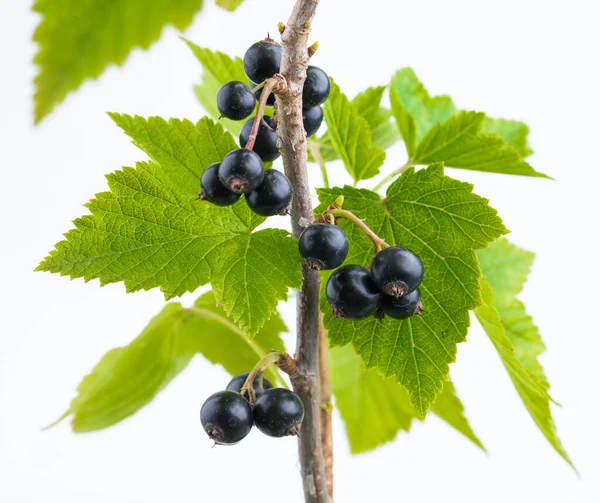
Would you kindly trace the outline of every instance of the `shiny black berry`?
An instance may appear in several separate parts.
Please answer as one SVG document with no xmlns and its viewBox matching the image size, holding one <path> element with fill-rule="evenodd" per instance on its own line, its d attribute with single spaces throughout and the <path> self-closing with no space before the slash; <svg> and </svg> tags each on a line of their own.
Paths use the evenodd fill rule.
<svg viewBox="0 0 600 503">
<path fill-rule="evenodd" d="M 262 183 L 264 176 L 264 171 L 262 162 L 259 156 L 252 151 L 242 148 L 228 153 L 223 160 L 218 170 L 218 174 L 219 178 L 224 185 L 237 194 L 246 193 L 255 189 Z"/>
<path fill-rule="evenodd" d="M 286 214 L 292 197 L 292 186 L 288 178 L 280 172 L 274 169 L 270 169 L 265 171 L 263 182 L 254 190 L 245 194 L 246 200 L 249 207 L 256 213 L 262 216 L 267 216 L 282 215 Z"/>
<path fill-rule="evenodd" d="M 304 409 L 302 401 L 295 393 L 287 389 L 281 388 L 273 388 L 264 392 L 256 401 L 253 407 L 253 413 L 255 424 L 260 431 L 265 434 L 274 437 L 282 437 L 290 435 L 296 435 L 299 433 L 304 415 Z"/>
<path fill-rule="evenodd" d="M 383 295 L 381 303 L 381 307 L 386 315 L 396 319 L 405 319 L 413 315 L 418 315 L 422 313 L 423 308 L 419 289 L 416 289 L 411 292 L 401 297 L 396 297 L 387 295 Z"/>
<path fill-rule="evenodd" d="M 244 70 L 250 81 L 260 84 L 266 79 L 272 77 L 280 71 L 281 51 L 280 45 L 271 40 L 267 39 L 253 44 L 246 52 L 243 60 Z"/>
<path fill-rule="evenodd" d="M 343 230 L 336 225 L 324 224 L 315 224 L 306 228 L 302 233 L 299 239 L 298 245 L 300 254 L 311 268 L 317 270 L 326 270 L 335 269 L 343 263 L 347 256 L 349 247 L 348 240 Z"/>
<path fill-rule="evenodd" d="M 243 373 L 236 376 L 230 381 L 226 388 L 228 390 L 240 393 L 243 386 L 246 380 L 250 373 L 249 372 Z M 258 375 L 253 379 L 253 387 L 257 398 L 262 394 L 259 384 L 260 379 Z M 271 389 L 273 387 L 271 382 L 265 377 L 263 377 L 263 390 Z M 243 396 L 247 399 L 249 398 L 246 391 Z"/>
<path fill-rule="evenodd" d="M 313 136 L 319 129 L 321 125 L 323 118 L 323 109 L 319 106 L 315 106 L 317 107 L 305 108 L 303 110 L 303 122 L 307 137 Z"/>
<path fill-rule="evenodd" d="M 219 90 L 217 96 L 217 106 L 222 116 L 233 120 L 241 120 L 246 118 L 253 112 L 255 105 L 254 96 L 246 84 L 236 81 L 232 81 L 222 86 Z"/>
<path fill-rule="evenodd" d="M 242 194 L 237 194 L 228 189 L 220 180 L 218 177 L 218 170 L 221 163 L 214 163 L 205 170 L 201 177 L 201 190 L 198 197 L 201 200 L 205 200 L 213 203 L 219 206 L 228 206 L 233 204 L 239 200 Z"/>
<path fill-rule="evenodd" d="M 379 304 L 381 298 L 381 294 L 375 285 L 368 270 L 358 265 L 347 265 L 336 270 L 330 277 L 326 286 L 326 293 L 327 299 L 333 310 L 334 317 L 338 318 L 361 319 L 373 313 Z"/>
<path fill-rule="evenodd" d="M 308 108 L 318 106 L 324 103 L 328 97 L 330 92 L 330 82 L 329 78 L 325 72 L 319 68 L 314 66 L 308 66 L 306 80 L 303 89 L 303 107 Z"/>
<path fill-rule="evenodd" d="M 422 282 L 424 274 L 423 264 L 417 255 L 408 249 L 399 247 L 390 247 L 379 252 L 373 261 L 371 267 L 371 272 L 373 280 L 381 292 L 393 296 L 399 297 L 411 292 L 417 288 Z"/>
<path fill-rule="evenodd" d="M 258 133 L 252 150 L 258 154 L 263 161 L 272 161 L 278 158 L 280 154 L 277 144 L 277 134 L 275 121 L 270 117 L 264 117 L 259 126 Z M 245 147 L 248 141 L 254 122 L 254 116 L 244 124 L 240 134 L 239 139 L 241 147 Z"/>
<path fill-rule="evenodd" d="M 254 88 L 259 84 L 253 83 L 255 82 L 250 82 L 250 86 L 251 88 L 256 101 L 258 102 L 260 99 L 262 92 L 262 88 L 254 92 Z M 274 106 L 276 101 L 276 98 L 274 93 L 270 93 L 268 98 L 267 101 L 266 105 L 270 107 Z"/>
<path fill-rule="evenodd" d="M 223 445 L 232 445 L 238 442 L 248 435 L 253 425 L 253 417 L 252 410 L 247 400 L 240 394 L 236 392 L 226 390 L 217 392 L 209 397 L 202 406 L 200 414 L 201 422 L 207 434 L 215 443 Z"/>
</svg>

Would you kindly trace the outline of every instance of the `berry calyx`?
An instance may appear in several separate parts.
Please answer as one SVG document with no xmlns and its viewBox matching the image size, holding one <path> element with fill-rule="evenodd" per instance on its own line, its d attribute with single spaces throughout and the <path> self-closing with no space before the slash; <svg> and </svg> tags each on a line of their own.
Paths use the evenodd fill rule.
<svg viewBox="0 0 600 503">
<path fill-rule="evenodd" d="M 250 373 L 246 372 L 238 375 L 233 378 L 229 383 L 225 389 L 228 390 L 240 393 L 243 386 Z M 272 383 L 265 377 L 263 377 L 262 385 L 263 387 L 263 391 L 260 390 L 260 377 L 258 374 L 253 380 L 252 384 L 257 398 L 264 392 L 264 391 L 273 387 Z M 245 392 L 242 396 L 248 400 L 249 399 L 248 392 Z"/>
<path fill-rule="evenodd" d="M 243 60 L 244 70 L 250 81 L 260 84 L 266 79 L 272 77 L 280 71 L 281 51 L 281 46 L 271 39 L 267 39 L 254 43 L 246 52 Z"/>
<path fill-rule="evenodd" d="M 201 177 L 201 190 L 198 197 L 199 199 L 208 201 L 219 206 L 228 206 L 233 204 L 239 200 L 242 194 L 237 194 L 228 189 L 220 180 L 218 176 L 218 170 L 221 163 L 215 163 L 207 167 Z"/>
<path fill-rule="evenodd" d="M 280 155 L 280 152 L 277 146 L 277 133 L 276 129 L 277 125 L 271 117 L 263 117 L 259 126 L 255 142 L 252 150 L 257 153 L 264 162 L 276 160 Z M 240 133 L 239 139 L 241 148 L 245 148 L 249 140 L 255 117 L 251 117 L 244 125 Z"/>
<path fill-rule="evenodd" d="M 288 209 L 292 196 L 292 185 L 288 178 L 280 172 L 274 169 L 270 169 L 265 171 L 264 177 L 262 183 L 254 190 L 245 194 L 246 200 L 249 207 L 256 213 L 262 216 L 266 216 L 283 215 L 288 214 Z"/>
<path fill-rule="evenodd" d="M 390 247 L 379 252 L 372 262 L 371 269 L 371 273 L 373 280 L 381 292 L 387 295 L 398 297 L 405 295 L 413 291 L 421 284 L 424 274 L 423 264 L 417 255 L 408 249 L 399 247 Z"/>
<path fill-rule="evenodd" d="M 326 293 L 327 299 L 333 310 L 333 314 L 337 318 L 361 319 L 373 313 L 379 304 L 381 299 L 381 294 L 375 285 L 368 270 L 358 265 L 347 265 L 336 270 L 330 277 L 326 286 Z"/>
<path fill-rule="evenodd" d="M 254 92 L 254 88 L 259 85 L 251 81 L 250 84 L 250 88 L 251 88 L 256 101 L 258 102 L 260 99 L 262 92 L 262 88 Z M 276 99 L 275 95 L 274 93 L 270 93 L 267 99 L 266 106 L 272 107 L 275 105 Z"/>
<path fill-rule="evenodd" d="M 422 314 L 423 309 L 420 292 L 417 288 L 415 290 L 401 297 L 397 297 L 386 295 L 383 296 L 381 303 L 381 307 L 384 313 L 389 316 L 396 319 L 405 319 L 411 316 Z"/>
<path fill-rule="evenodd" d="M 337 226 L 329 224 L 315 224 L 306 228 L 302 233 L 299 239 L 298 244 L 300 254 L 311 268 L 315 270 L 326 270 L 335 269 L 343 263 L 347 256 L 349 247 L 348 240 L 343 230 Z"/>
<path fill-rule="evenodd" d="M 307 74 L 303 89 L 303 107 L 308 108 L 318 106 L 324 103 L 328 97 L 330 92 L 330 80 L 326 73 L 320 68 L 313 66 L 307 66 Z"/>
<path fill-rule="evenodd" d="M 224 185 L 237 194 L 242 194 L 253 190 L 259 186 L 262 182 L 264 177 L 264 171 L 262 162 L 259 156 L 255 152 L 245 149 L 238 149 L 228 153 L 223 160 L 218 170 L 218 174 L 219 178 Z"/>
<path fill-rule="evenodd" d="M 217 106 L 222 116 L 234 120 L 241 120 L 246 118 L 253 112 L 255 105 L 255 101 L 254 96 L 246 84 L 238 81 L 234 81 L 224 84 L 219 90 L 217 96 Z"/>
<path fill-rule="evenodd" d="M 225 390 L 213 394 L 203 404 L 200 414 L 201 422 L 208 436 L 216 443 L 222 445 L 233 445 L 240 441 L 247 436 L 253 425 L 253 417 L 252 410 L 247 400 L 240 394 L 236 392 Z"/>
<path fill-rule="evenodd" d="M 273 388 L 264 392 L 256 401 L 253 407 L 253 411 L 254 421 L 258 429 L 265 434 L 274 437 L 282 437 L 290 435 L 298 435 L 304 416 L 304 407 L 300 398 L 293 392 L 284 388 Z"/>
<path fill-rule="evenodd" d="M 320 127 L 323 120 L 323 109 L 319 106 L 315 106 L 317 107 L 303 108 L 303 123 L 307 138 L 316 134 Z"/>
</svg>

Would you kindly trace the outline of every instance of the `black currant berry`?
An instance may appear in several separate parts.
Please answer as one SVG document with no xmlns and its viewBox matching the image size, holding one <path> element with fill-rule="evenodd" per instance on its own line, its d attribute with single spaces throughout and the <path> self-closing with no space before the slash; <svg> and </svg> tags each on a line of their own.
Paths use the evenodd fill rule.
<svg viewBox="0 0 600 503">
<path fill-rule="evenodd" d="M 230 381 L 226 388 L 228 390 L 240 393 L 243 386 L 250 373 L 248 371 L 247 373 L 243 373 L 236 376 Z M 260 389 L 259 383 L 260 379 L 258 375 L 253 379 L 253 386 L 256 396 L 259 397 L 262 393 Z M 273 387 L 271 382 L 265 377 L 263 377 L 263 390 L 271 389 Z M 243 396 L 247 399 L 249 398 L 246 391 Z"/>
<path fill-rule="evenodd" d="M 347 265 L 336 270 L 330 277 L 326 286 L 326 293 L 327 299 L 333 310 L 334 317 L 338 318 L 361 319 L 371 314 L 377 307 L 381 299 L 381 294 L 375 285 L 368 270 L 358 265 Z"/>
<path fill-rule="evenodd" d="M 233 120 L 241 120 L 246 118 L 253 112 L 255 105 L 254 96 L 246 84 L 236 81 L 232 81 L 222 86 L 219 90 L 217 96 L 217 106 L 222 116 Z"/>
<path fill-rule="evenodd" d="M 300 254 L 311 268 L 317 270 L 326 270 L 335 269 L 343 263 L 347 256 L 349 247 L 348 240 L 343 230 L 336 225 L 324 224 L 316 224 L 308 227 L 303 231 L 299 239 L 298 245 Z"/>
<path fill-rule="evenodd" d="M 424 269 L 421 261 L 418 256 L 408 249 L 399 247 L 389 247 L 378 253 L 371 266 L 371 273 L 373 280 L 381 292 L 388 295 L 399 297 L 407 294 L 414 290 L 421 284 L 424 274 Z"/>
<path fill-rule="evenodd" d="M 304 127 L 307 137 L 313 136 L 319 129 L 321 125 L 323 118 L 323 109 L 319 106 L 308 108 L 303 108 L 303 121 Z"/>
<path fill-rule="evenodd" d="M 266 79 L 272 77 L 280 71 L 281 51 L 281 46 L 272 40 L 267 39 L 254 43 L 246 52 L 243 60 L 244 70 L 249 79 L 257 84 L 261 83 Z"/>
<path fill-rule="evenodd" d="M 256 213 L 262 216 L 266 216 L 282 215 L 286 214 L 292 197 L 292 185 L 288 178 L 280 172 L 274 169 L 270 169 L 265 171 L 263 182 L 254 190 L 245 194 L 246 200 L 249 207 Z"/>
<path fill-rule="evenodd" d="M 238 442 L 248 435 L 253 425 L 253 417 L 252 410 L 247 400 L 240 394 L 236 392 L 226 390 L 215 393 L 208 398 L 203 405 L 200 412 L 201 422 L 207 434 L 215 443 L 223 445 L 232 445 Z"/>
<path fill-rule="evenodd" d="M 421 296 L 419 290 L 417 289 L 401 297 L 396 297 L 387 295 L 383 295 L 381 306 L 385 314 L 396 319 L 404 319 L 416 314 L 417 315 L 421 314 L 423 309 L 422 305 Z"/>
<path fill-rule="evenodd" d="M 308 108 L 319 106 L 325 102 L 329 95 L 330 91 L 330 82 L 329 78 L 325 72 L 319 68 L 314 66 L 308 66 L 306 80 L 303 89 L 303 107 Z"/>
<path fill-rule="evenodd" d="M 259 125 L 258 133 L 252 150 L 258 154 L 263 161 L 272 161 L 278 158 L 280 154 L 277 144 L 277 133 L 276 129 L 277 125 L 273 119 L 269 117 L 263 117 L 264 122 Z M 244 124 L 240 134 L 239 139 L 241 148 L 246 147 L 254 122 L 254 116 Z"/>
<path fill-rule="evenodd" d="M 254 88 L 259 85 L 253 82 L 250 82 L 250 88 L 251 88 L 254 95 L 256 101 L 258 102 L 260 99 L 262 92 L 262 88 L 254 92 Z M 275 94 L 271 93 L 268 98 L 267 101 L 266 106 L 270 107 L 274 106 L 276 101 Z"/>
<path fill-rule="evenodd" d="M 220 180 L 218 177 L 218 170 L 221 163 L 215 163 L 207 167 L 201 177 L 201 190 L 198 197 L 201 200 L 205 200 L 213 203 L 219 206 L 228 206 L 233 204 L 239 200 L 242 194 L 237 194 L 228 189 Z"/>
<path fill-rule="evenodd" d="M 304 407 L 300 398 L 293 392 L 287 389 L 281 388 L 273 388 L 264 392 L 255 402 L 253 408 L 253 413 L 255 424 L 260 431 L 265 434 L 274 437 L 282 437 L 290 435 L 296 435 L 299 433 L 304 415 Z"/>
<path fill-rule="evenodd" d="M 218 174 L 219 178 L 224 185 L 237 194 L 245 193 L 253 190 L 259 186 L 262 182 L 264 177 L 264 171 L 262 162 L 260 158 L 255 152 L 242 148 L 230 152 L 225 156 L 218 170 Z"/>
</svg>

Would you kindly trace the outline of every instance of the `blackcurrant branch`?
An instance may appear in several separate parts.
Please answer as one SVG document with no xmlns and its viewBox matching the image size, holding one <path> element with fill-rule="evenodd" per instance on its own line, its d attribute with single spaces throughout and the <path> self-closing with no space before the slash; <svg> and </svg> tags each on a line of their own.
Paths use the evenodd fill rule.
<svg viewBox="0 0 600 503">
<path fill-rule="evenodd" d="M 387 183 L 391 181 L 396 177 L 402 174 L 405 170 L 414 165 L 413 159 L 409 159 L 399 168 L 395 170 L 386 177 L 372 189 L 375 193 L 387 184 Z"/>
<path fill-rule="evenodd" d="M 275 91 L 280 92 L 285 89 L 285 81 L 280 75 L 266 80 L 257 87 L 262 86 L 261 96 L 259 101 L 255 118 L 248 140 L 245 147 L 248 150 L 253 150 L 256 139 L 258 134 L 259 128 L 264 116 L 264 111 L 270 94 Z"/>
</svg>

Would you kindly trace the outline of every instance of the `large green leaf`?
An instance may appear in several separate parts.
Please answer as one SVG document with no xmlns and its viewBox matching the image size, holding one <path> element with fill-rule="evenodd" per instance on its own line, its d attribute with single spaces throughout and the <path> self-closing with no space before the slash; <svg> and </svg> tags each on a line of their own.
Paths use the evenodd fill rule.
<svg viewBox="0 0 600 503">
<path fill-rule="evenodd" d="M 225 9 L 229 11 L 233 11 L 239 7 L 243 2 L 245 0 L 216 0 L 216 4 Z"/>
<path fill-rule="evenodd" d="M 242 59 L 238 57 L 231 57 L 218 51 L 213 51 L 206 48 L 202 48 L 191 42 L 186 40 L 187 44 L 203 67 L 202 80 L 200 84 L 194 86 L 194 90 L 197 97 L 202 106 L 215 120 L 218 118 L 224 127 L 233 133 L 237 139 L 245 121 L 235 121 L 225 118 L 219 119 L 221 114 L 218 109 L 216 103 L 216 97 L 219 90 L 223 85 L 231 81 L 238 81 L 249 85 L 249 81 L 244 71 Z"/>
<path fill-rule="evenodd" d="M 356 182 L 376 176 L 385 159 L 385 151 L 372 143 L 372 132 L 368 121 L 359 112 L 357 108 L 340 90 L 339 86 L 332 79 L 330 95 L 324 106 L 324 116 L 328 129 L 327 134 L 332 146 L 350 174 Z"/>
<path fill-rule="evenodd" d="M 164 25 L 172 25 L 179 30 L 183 30 L 192 22 L 194 14 L 202 7 L 203 0 L 36 0 L 32 9 L 41 15 L 41 21 L 34 34 L 34 39 L 38 44 L 38 51 L 34 59 L 39 68 L 35 81 L 35 121 L 39 122 L 71 92 L 77 89 L 87 79 L 99 77 L 110 64 L 122 64 L 135 46 L 146 50 L 159 37 Z"/>
<path fill-rule="evenodd" d="M 186 121 L 112 115 L 115 120 L 154 161 L 138 163 L 136 168 L 124 168 L 107 176 L 110 192 L 99 193 L 86 206 L 92 213 L 74 221 L 75 226 L 40 265 L 37 269 L 89 280 L 99 278 L 101 285 L 123 280 L 128 292 L 160 287 L 167 299 L 192 291 L 210 281 L 218 301 L 245 332 L 254 335 L 275 310 L 278 300 L 286 300 L 288 288 L 298 288 L 302 283 L 296 242 L 285 230 L 273 229 L 252 232 L 265 219 L 254 214 L 242 200 L 232 207 L 222 208 L 196 199 L 201 174 L 208 165 L 221 160 L 235 145 L 230 135 L 206 117 L 196 124 Z"/>
<path fill-rule="evenodd" d="M 329 356 L 332 389 L 337 407 L 345 424 L 347 435 L 352 453 L 359 453 L 374 449 L 378 446 L 394 439 L 399 431 L 409 431 L 413 419 L 417 418 L 408 394 L 394 379 L 384 379 L 376 370 L 363 368 L 364 364 L 351 346 L 347 345 L 330 349 Z M 452 382 L 446 381 L 442 392 L 438 396 L 431 410 L 483 449 L 481 443 L 474 433 L 463 413 L 464 409 L 456 394 Z"/>
<path fill-rule="evenodd" d="M 425 265 L 425 278 L 421 287 L 425 311 L 423 315 L 400 321 L 387 318 L 382 321 L 372 318 L 356 321 L 334 319 L 328 308 L 325 320 L 333 345 L 342 345 L 352 342 L 368 368 L 376 367 L 384 376 L 394 375 L 399 382 L 408 389 L 417 414 L 422 418 L 442 388 L 443 381 L 447 378 L 450 363 L 455 359 L 457 343 L 464 341 L 469 324 L 469 311 L 481 303 L 479 282 L 480 272 L 475 250 L 483 248 L 507 231 L 494 209 L 489 206 L 487 200 L 472 193 L 472 185 L 444 176 L 442 165 L 434 165 L 420 171 L 408 170 L 389 187 L 385 200 L 373 192 L 349 187 L 318 190 L 322 209 L 341 195 L 345 197 L 344 208 L 353 212 L 390 244 L 407 247 L 419 255 Z M 346 220 L 339 223 L 350 239 L 350 252 L 347 262 L 368 266 L 372 257 L 373 245 L 363 233 Z"/>
<path fill-rule="evenodd" d="M 192 307 L 184 308 L 178 303 L 169 303 L 146 327 L 139 336 L 126 346 L 110 350 L 78 386 L 78 393 L 61 419 L 72 416 L 72 429 L 77 432 L 87 432 L 109 427 L 132 415 L 149 403 L 182 371 L 196 354 L 201 354 L 212 363 L 222 365 L 225 370 L 234 375 L 251 370 L 259 359 L 270 349 L 285 350 L 280 334 L 287 329 L 278 314 L 274 314 L 251 342 L 215 302 L 213 292 L 208 292 L 196 300 Z M 275 382 L 283 382 L 272 368 L 266 370 L 266 377 Z"/>
<path fill-rule="evenodd" d="M 476 310 L 476 315 L 499 354 L 519 395 L 536 424 L 556 451 L 572 466 L 571 461 L 558 438 L 550 407 L 549 384 L 538 358 L 544 352 L 545 348 L 538 330 L 530 316 L 526 312 L 525 307 L 516 297 L 520 292 L 528 274 L 533 258 L 533 254 L 520 249 L 505 240 L 500 240 L 478 254 L 483 272 L 482 285 L 485 304 Z"/>
<path fill-rule="evenodd" d="M 482 130 L 486 116 L 482 113 L 464 111 L 450 117 L 446 122 L 436 124 L 422 139 L 418 145 L 413 160 L 415 164 L 426 164 L 434 162 L 443 162 L 449 167 L 524 176 L 543 177 L 547 176 L 534 170 L 521 156 L 517 150 L 506 143 L 502 137 L 495 133 L 483 133 Z"/>
</svg>

